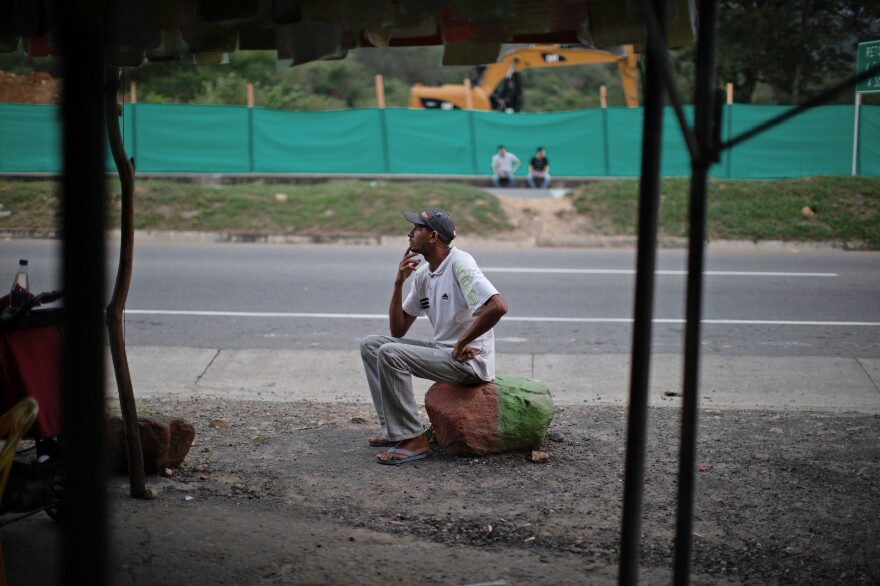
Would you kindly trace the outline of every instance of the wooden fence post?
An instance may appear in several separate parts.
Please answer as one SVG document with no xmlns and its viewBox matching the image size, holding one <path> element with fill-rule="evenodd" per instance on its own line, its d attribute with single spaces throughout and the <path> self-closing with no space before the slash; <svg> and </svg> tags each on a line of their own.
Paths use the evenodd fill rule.
<svg viewBox="0 0 880 586">
<path fill-rule="evenodd" d="M 376 92 L 377 98 L 377 107 L 381 109 L 385 109 L 385 100 L 383 78 L 382 74 L 377 74 L 375 77 Z"/>
</svg>

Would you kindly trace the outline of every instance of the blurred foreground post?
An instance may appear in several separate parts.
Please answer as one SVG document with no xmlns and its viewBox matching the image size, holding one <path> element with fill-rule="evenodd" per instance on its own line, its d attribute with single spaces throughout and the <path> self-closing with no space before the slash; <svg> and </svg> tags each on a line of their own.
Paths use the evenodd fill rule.
<svg viewBox="0 0 880 586">
<path fill-rule="evenodd" d="M 93 2 L 61 2 L 56 4 L 64 26 L 59 29 L 63 54 L 62 66 L 64 85 L 62 108 L 63 125 L 62 231 L 63 235 L 62 280 L 65 293 L 65 329 L 62 370 L 65 482 L 68 500 L 65 506 L 67 517 L 63 526 L 63 575 L 65 584 L 102 586 L 107 583 L 107 505 L 106 424 L 104 414 L 105 376 L 104 369 L 105 223 L 107 185 L 104 176 L 106 134 L 103 118 L 104 61 L 113 3 L 98 0 Z"/>
</svg>

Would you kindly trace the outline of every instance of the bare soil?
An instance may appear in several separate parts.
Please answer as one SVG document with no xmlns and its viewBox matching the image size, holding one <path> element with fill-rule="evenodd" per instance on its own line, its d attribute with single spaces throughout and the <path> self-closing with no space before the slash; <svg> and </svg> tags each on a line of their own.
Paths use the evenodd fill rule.
<svg viewBox="0 0 880 586">
<path fill-rule="evenodd" d="M 196 440 L 182 467 L 169 478 L 151 477 L 148 483 L 160 492 L 157 501 L 128 499 L 126 479 L 117 477 L 113 523 L 117 527 L 115 583 L 177 583 L 442 584 L 608 584 L 616 582 L 619 553 L 626 426 L 624 407 L 559 407 L 542 448 L 550 456 L 548 463 L 534 463 L 528 452 L 476 458 L 451 456 L 435 445 L 429 458 L 397 467 L 374 464 L 376 450 L 365 441 L 375 430 L 371 405 L 364 404 L 288 403 L 154 399 L 139 401 L 139 409 L 183 417 L 197 426 Z M 693 582 L 699 584 L 880 584 L 880 417 L 860 414 L 705 410 L 701 411 L 693 532 Z M 669 407 L 651 409 L 645 472 L 640 578 L 647 584 L 670 584 L 675 546 L 679 412 Z"/>
<path fill-rule="evenodd" d="M 552 241 L 559 244 L 565 244 L 566 240 L 574 240 L 595 232 L 592 223 L 588 217 L 577 213 L 569 197 L 540 198 L 526 199 L 496 195 L 514 229 L 496 235 L 499 239 L 532 237 L 538 242 Z"/>
<path fill-rule="evenodd" d="M 11 72 L 0 71 L 0 103 L 43 104 L 56 104 L 60 102 L 61 81 L 44 72 L 36 72 L 23 77 Z"/>
</svg>

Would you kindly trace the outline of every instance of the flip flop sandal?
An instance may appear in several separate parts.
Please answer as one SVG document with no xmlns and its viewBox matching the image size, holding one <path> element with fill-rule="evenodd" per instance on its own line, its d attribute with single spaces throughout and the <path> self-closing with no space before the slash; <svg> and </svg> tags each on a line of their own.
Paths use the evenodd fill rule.
<svg viewBox="0 0 880 586">
<path fill-rule="evenodd" d="M 401 448 L 393 447 L 386 451 L 389 453 L 403 455 L 406 457 L 399 459 L 390 459 L 386 460 L 377 458 L 377 462 L 380 464 L 389 465 L 399 465 L 408 462 L 425 458 L 429 453 L 429 451 L 418 453 Z"/>
</svg>

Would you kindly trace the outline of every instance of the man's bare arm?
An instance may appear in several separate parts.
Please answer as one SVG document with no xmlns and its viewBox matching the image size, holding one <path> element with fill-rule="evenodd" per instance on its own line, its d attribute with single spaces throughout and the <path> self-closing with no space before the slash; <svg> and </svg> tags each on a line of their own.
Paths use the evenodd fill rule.
<svg viewBox="0 0 880 586">
<path fill-rule="evenodd" d="M 485 303 L 479 315 L 464 334 L 458 341 L 452 351 L 452 355 L 455 360 L 462 361 L 470 360 L 479 354 L 477 350 L 471 347 L 470 343 L 496 325 L 500 320 L 508 311 L 508 306 L 500 294 L 495 294 Z"/>
<path fill-rule="evenodd" d="M 403 310 L 402 305 L 402 288 L 405 281 L 415 270 L 418 266 L 420 262 L 416 254 L 407 248 L 403 258 L 400 263 L 395 280 L 389 308 L 389 315 L 390 333 L 392 337 L 403 337 L 407 332 L 417 317 L 410 315 Z"/>
</svg>

